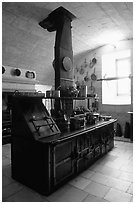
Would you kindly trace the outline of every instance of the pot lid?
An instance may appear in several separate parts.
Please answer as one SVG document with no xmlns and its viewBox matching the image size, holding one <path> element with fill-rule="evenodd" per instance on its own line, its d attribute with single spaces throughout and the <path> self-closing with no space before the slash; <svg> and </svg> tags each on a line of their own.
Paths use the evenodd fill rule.
<svg viewBox="0 0 135 204">
<path fill-rule="evenodd" d="M 62 64 L 63 62 L 63 67 L 65 70 L 66 71 L 71 71 L 72 69 L 72 62 L 70 58 L 69 57 L 64 57 L 63 60 Z"/>
</svg>

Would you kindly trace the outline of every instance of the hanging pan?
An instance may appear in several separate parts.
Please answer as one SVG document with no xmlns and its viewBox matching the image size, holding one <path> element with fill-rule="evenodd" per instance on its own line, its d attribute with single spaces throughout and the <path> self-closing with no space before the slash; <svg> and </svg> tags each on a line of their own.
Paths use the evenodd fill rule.
<svg viewBox="0 0 135 204">
<path fill-rule="evenodd" d="M 84 74 L 84 70 L 83 66 L 81 66 L 79 74 L 80 73 L 82 76 Z"/>
<path fill-rule="evenodd" d="M 91 82 L 91 86 L 89 86 L 88 91 L 91 95 L 92 94 L 95 92 L 95 88 L 92 84 L 92 80 Z"/>
<path fill-rule="evenodd" d="M 88 75 L 88 71 L 85 77 L 84 76 L 84 81 L 87 82 L 90 80 L 89 76 Z"/>
<path fill-rule="evenodd" d="M 96 81 L 97 79 L 97 77 L 95 73 L 95 69 L 94 67 L 94 71 L 91 75 L 91 80 Z"/>
<path fill-rule="evenodd" d="M 97 61 L 98 60 L 94 57 L 90 63 L 89 66 L 91 68 L 93 68 L 94 64 L 95 65 Z"/>
</svg>

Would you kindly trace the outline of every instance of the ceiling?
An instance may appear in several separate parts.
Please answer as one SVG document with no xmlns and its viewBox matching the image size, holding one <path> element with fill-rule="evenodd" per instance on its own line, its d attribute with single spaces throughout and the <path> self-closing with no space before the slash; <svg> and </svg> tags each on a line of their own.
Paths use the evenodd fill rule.
<svg viewBox="0 0 135 204">
<path fill-rule="evenodd" d="M 109 43 L 113 43 L 120 40 L 131 39 L 133 38 L 133 2 L 30 2 L 36 7 L 42 9 L 41 15 L 41 19 L 45 19 L 49 13 L 60 6 L 62 6 L 67 9 L 77 17 L 72 23 L 72 37 L 73 49 L 74 55 L 84 52 L 88 50 L 91 50 Z M 44 14 L 44 18 L 43 17 Z"/>
<path fill-rule="evenodd" d="M 3 7 L 5 6 L 9 12 L 15 13 L 16 15 L 20 16 L 20 14 L 25 18 L 38 25 L 38 23 L 44 19 L 54 10 L 60 6 L 62 6 L 68 10 L 76 16 L 76 19 L 72 21 L 72 37 L 73 51 L 74 55 L 88 51 L 104 45 L 110 43 L 114 43 L 115 41 L 131 39 L 133 38 L 133 2 L 18 2 L 13 2 L 11 3 L 7 2 L 3 3 Z M 47 30 L 44 30 L 43 36 L 47 38 L 52 38 L 51 42 L 54 42 L 54 33 L 50 34 Z M 42 33 L 42 28 L 41 30 Z"/>
<path fill-rule="evenodd" d="M 37 75 L 37 79 L 44 84 L 52 84 L 54 77 L 54 70 L 52 64 L 54 58 L 54 54 L 55 38 L 56 32 L 49 32 L 41 27 L 39 23 L 47 17 L 52 11 L 61 6 L 70 11 L 77 18 L 72 21 L 72 42 L 73 54 L 74 60 L 86 55 L 86 53 L 92 50 L 102 46 L 106 44 L 113 44 L 117 41 L 122 40 L 128 40 L 133 38 L 133 2 L 2 2 L 2 45 L 2 60 L 4 65 L 9 65 L 15 67 L 28 67 L 33 70 L 36 70 Z"/>
</svg>

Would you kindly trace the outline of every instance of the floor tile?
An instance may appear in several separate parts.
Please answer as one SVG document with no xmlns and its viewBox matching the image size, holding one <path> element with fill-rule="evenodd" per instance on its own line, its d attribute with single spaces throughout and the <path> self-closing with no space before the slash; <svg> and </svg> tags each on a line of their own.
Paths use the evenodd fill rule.
<svg viewBox="0 0 135 204">
<path fill-rule="evenodd" d="M 13 178 L 10 178 L 4 175 L 2 175 L 2 187 L 4 187 L 14 182 L 15 181 L 11 179 Z"/>
<path fill-rule="evenodd" d="M 121 157 L 117 158 L 114 162 L 113 160 L 114 164 L 114 165 L 118 166 L 119 165 L 120 166 L 125 163 L 126 157 Z M 127 160 L 128 160 L 128 159 L 127 158 Z"/>
<path fill-rule="evenodd" d="M 120 169 L 122 165 L 121 163 L 116 165 L 115 162 L 111 161 L 106 162 L 104 165 L 110 167 L 110 168 L 120 170 Z"/>
<path fill-rule="evenodd" d="M 2 155 L 5 156 L 10 157 L 11 155 L 11 145 L 7 144 L 5 145 L 3 145 L 2 148 Z"/>
<path fill-rule="evenodd" d="M 108 177 L 98 172 L 96 172 L 90 179 L 90 180 L 95 182 L 98 183 L 105 185 L 108 183 Z"/>
<path fill-rule="evenodd" d="M 89 170 L 86 170 L 79 175 L 83 177 L 85 177 L 83 178 L 90 179 L 93 175 L 94 173 L 95 175 L 95 172 L 88 169 Z"/>
<path fill-rule="evenodd" d="M 88 193 L 83 191 L 83 190 L 78 189 L 68 184 L 66 184 L 66 185 L 62 187 L 55 192 L 46 198 L 51 202 L 81 202 L 87 197 Z"/>
<path fill-rule="evenodd" d="M 110 161 L 115 161 L 118 157 L 119 156 L 106 154 L 103 158 L 103 159 L 105 162 Z"/>
<path fill-rule="evenodd" d="M 105 195 L 104 199 L 109 201 L 112 202 L 129 202 L 131 200 L 132 196 L 130 194 L 122 192 L 122 191 L 111 188 L 107 194 Z"/>
<path fill-rule="evenodd" d="M 3 159 L 2 162 L 2 166 L 5 166 L 10 165 L 11 162 L 9 158 L 7 158 L 7 157 Z"/>
<path fill-rule="evenodd" d="M 122 165 L 120 169 L 120 170 L 124 171 L 128 173 L 132 173 L 133 171 L 133 169 L 130 165 L 129 167 L 126 163 L 126 165 Z"/>
<path fill-rule="evenodd" d="M 82 201 L 85 202 L 108 202 L 108 201 L 102 198 L 96 196 L 90 195 L 89 195 Z"/>
<path fill-rule="evenodd" d="M 26 188 L 24 189 L 23 189 L 11 196 L 6 199 L 7 202 L 41 202 L 42 200 L 42 199 L 39 194 L 38 194 L 30 189 Z"/>
<path fill-rule="evenodd" d="M 125 181 L 118 179 L 108 176 L 106 176 L 100 173 L 95 173 L 91 178 L 91 180 L 97 183 L 99 183 L 109 187 L 113 187 L 115 188 L 123 191 L 126 192 L 129 187 L 131 183 L 127 181 Z"/>
<path fill-rule="evenodd" d="M 119 179 L 131 182 L 133 182 L 133 174 L 128 172 L 122 172 L 119 177 Z"/>
<path fill-rule="evenodd" d="M 99 164 L 96 162 L 88 168 L 90 170 L 95 172 L 99 172 L 100 170 L 101 168 L 102 170 L 103 166 L 102 164 Z"/>
<path fill-rule="evenodd" d="M 120 176 L 121 172 L 122 171 L 106 166 L 102 166 L 102 168 L 97 171 L 107 176 L 110 176 L 116 178 Z"/>
<path fill-rule="evenodd" d="M 9 143 L 5 145 L 2 145 L 2 150 L 4 150 L 4 152 L 10 150 L 11 148 L 11 144 Z"/>
<path fill-rule="evenodd" d="M 17 183 L 12 183 L 4 187 L 3 186 L 2 193 L 2 197 L 3 199 L 8 197 L 18 192 L 22 189 L 24 188 L 24 186 L 16 182 Z"/>
<path fill-rule="evenodd" d="M 69 184 L 73 186 L 83 190 L 88 184 L 90 184 L 91 181 L 87 179 L 80 176 L 78 176 L 67 183 L 69 183 Z"/>
<path fill-rule="evenodd" d="M 92 195 L 97 196 L 101 198 L 103 198 L 109 190 L 111 188 L 104 185 L 98 183 L 92 182 L 83 190 L 85 191 Z"/>
<path fill-rule="evenodd" d="M 121 173 L 121 171 L 117 169 L 115 169 L 105 165 L 94 165 L 96 166 L 91 166 L 89 169 L 93 171 L 101 173 L 107 176 L 111 176 L 115 178 L 119 177 Z"/>
<path fill-rule="evenodd" d="M 119 179 L 113 178 L 110 177 L 108 180 L 108 182 L 106 184 L 107 186 L 112 187 L 116 189 L 120 190 L 124 192 L 126 192 L 129 187 L 131 183 L 127 181 L 123 181 Z"/>
<path fill-rule="evenodd" d="M 11 165 L 7 165 L 9 166 L 3 166 L 2 169 L 2 174 L 10 178 L 11 178 Z"/>
</svg>

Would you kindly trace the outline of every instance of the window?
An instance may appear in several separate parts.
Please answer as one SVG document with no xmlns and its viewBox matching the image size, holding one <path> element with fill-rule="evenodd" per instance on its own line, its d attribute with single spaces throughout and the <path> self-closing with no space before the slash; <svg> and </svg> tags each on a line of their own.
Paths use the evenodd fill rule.
<svg viewBox="0 0 135 204">
<path fill-rule="evenodd" d="M 124 51 L 118 52 L 105 55 L 103 55 L 102 60 L 102 78 L 108 78 L 112 79 L 116 77 L 118 79 L 112 80 L 108 80 L 102 81 L 102 104 L 112 104 L 116 105 L 125 104 L 131 104 L 131 80 L 129 77 L 131 73 L 131 60 L 130 56 L 131 56 L 130 50 L 126 50 Z"/>
<path fill-rule="evenodd" d="M 130 96 L 131 90 L 130 91 L 131 87 L 130 79 L 129 78 L 125 78 L 129 76 L 130 72 L 130 58 L 125 58 L 123 59 L 117 59 L 116 62 L 116 77 L 123 77 L 123 79 L 119 80 L 117 80 L 117 96 L 123 96 L 121 95 L 125 96 L 123 95 L 127 96 Z M 126 83 L 126 87 L 125 85 Z"/>
</svg>

